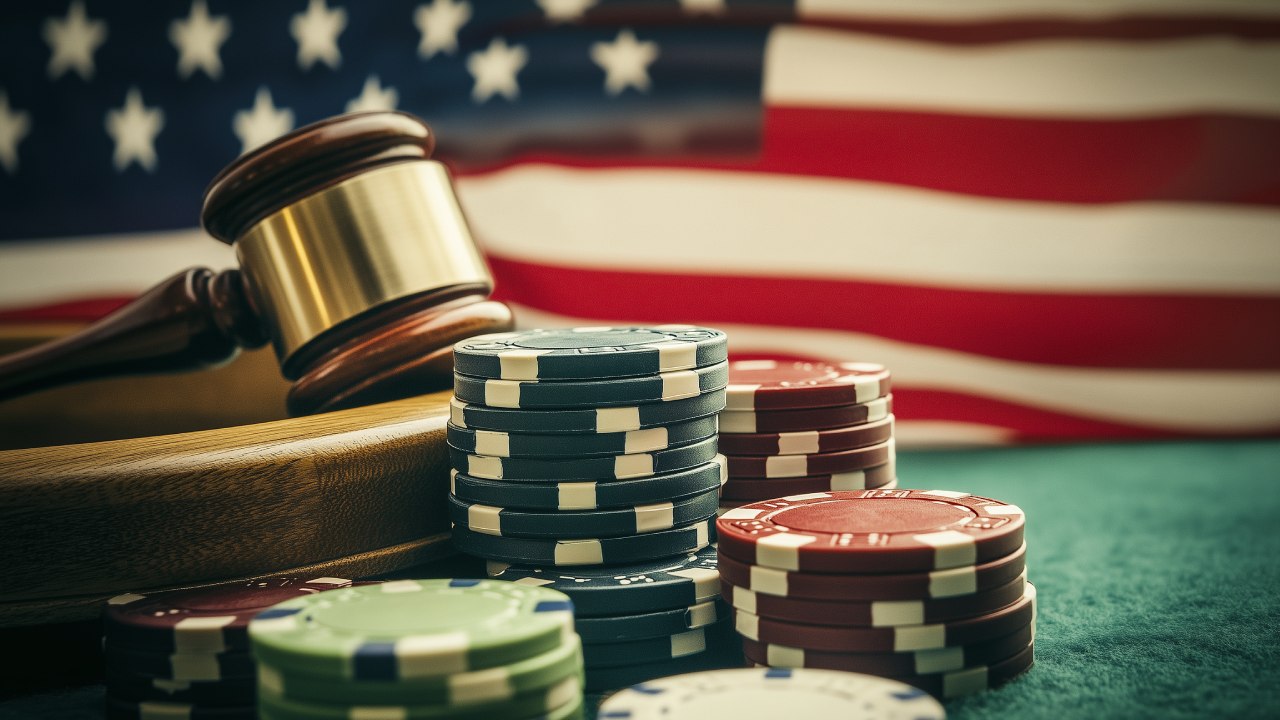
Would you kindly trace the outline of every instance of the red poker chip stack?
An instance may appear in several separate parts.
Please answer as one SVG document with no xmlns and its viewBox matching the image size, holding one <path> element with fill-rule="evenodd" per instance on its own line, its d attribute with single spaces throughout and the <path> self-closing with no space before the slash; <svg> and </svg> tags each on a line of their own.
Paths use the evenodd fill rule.
<svg viewBox="0 0 1280 720">
<path fill-rule="evenodd" d="M 1016 506 L 963 493 L 947 491 L 876 489 L 805 494 L 753 503 L 725 511 L 717 522 L 722 596 L 733 605 L 735 628 L 743 638 L 745 656 L 757 665 L 844 670 L 898 679 L 943 699 L 975 693 L 1009 680 L 1030 668 L 1034 659 L 1036 590 L 1026 579 L 1023 512 Z"/>
<path fill-rule="evenodd" d="M 259 612 L 290 598 L 353 585 L 352 580 L 326 577 L 312 578 L 281 577 L 205 588 L 144 594 L 130 593 L 109 599 L 103 611 L 107 718 L 181 717 L 232 720 L 256 718 L 256 666 L 250 652 L 247 624 Z"/>
<path fill-rule="evenodd" d="M 882 365 L 869 363 L 779 362 L 768 360 L 738 360 L 730 363 L 727 407 L 720 415 L 720 452 L 728 458 L 728 479 L 721 492 L 721 510 L 770 498 L 808 493 L 893 487 L 896 481 L 890 372 Z"/>
</svg>

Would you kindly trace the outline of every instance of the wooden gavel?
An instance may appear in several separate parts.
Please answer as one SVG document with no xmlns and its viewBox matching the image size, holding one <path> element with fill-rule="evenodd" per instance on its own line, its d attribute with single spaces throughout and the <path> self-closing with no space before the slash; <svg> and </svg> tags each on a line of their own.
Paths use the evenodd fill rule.
<svg viewBox="0 0 1280 720">
<path fill-rule="evenodd" d="M 493 281 L 472 237 L 444 165 L 431 159 L 435 136 L 423 121 L 401 112 L 374 112 L 341 116 L 303 127 L 236 160 L 213 180 L 204 196 L 202 224 L 210 234 L 234 247 L 240 267 L 216 273 L 204 268 L 190 269 L 167 279 L 125 307 L 77 333 L 0 359 L 0 400 L 64 383 L 111 375 L 172 371 L 223 363 L 241 349 L 272 343 L 284 377 L 294 382 L 288 396 L 289 413 L 299 415 L 385 401 L 449 386 L 454 342 L 474 335 L 511 329 L 512 315 L 504 304 L 487 299 Z"/>
</svg>

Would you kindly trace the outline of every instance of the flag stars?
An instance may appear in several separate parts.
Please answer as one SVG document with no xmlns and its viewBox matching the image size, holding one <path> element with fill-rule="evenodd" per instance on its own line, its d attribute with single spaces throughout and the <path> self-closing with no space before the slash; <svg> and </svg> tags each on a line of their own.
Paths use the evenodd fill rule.
<svg viewBox="0 0 1280 720">
<path fill-rule="evenodd" d="M 581 20 L 586 11 L 597 3 L 597 0 L 536 0 L 538 4 L 550 22 L 557 23 Z"/>
<path fill-rule="evenodd" d="M 69 70 L 73 70 L 84 80 L 91 80 L 95 70 L 93 55 L 107 37 L 107 25 L 105 21 L 88 19 L 83 0 L 75 0 L 70 6 L 64 19 L 50 18 L 45 23 L 43 35 L 52 52 L 47 68 L 49 78 L 56 80 Z"/>
<path fill-rule="evenodd" d="M 164 124 L 164 113 L 158 108 L 149 108 L 144 105 L 141 93 L 135 86 L 127 91 L 124 107 L 107 111 L 105 123 L 106 130 L 115 143 L 113 163 L 117 172 L 122 172 L 134 161 L 147 172 L 154 172 L 157 162 L 154 141 Z"/>
<path fill-rule="evenodd" d="M 495 94 L 501 95 L 508 100 L 513 101 L 520 95 L 516 76 L 527 63 L 528 55 L 524 45 L 508 46 L 502 38 L 495 38 L 485 50 L 472 53 L 467 59 L 467 68 L 474 79 L 472 95 L 474 102 L 483 103 Z"/>
<path fill-rule="evenodd" d="M 30 131 L 30 114 L 24 111 L 11 109 L 6 91 L 0 90 L 0 166 L 9 174 L 16 174 L 18 167 L 17 147 Z"/>
<path fill-rule="evenodd" d="M 341 55 L 338 48 L 337 40 L 340 33 L 345 29 L 347 22 L 346 10 L 339 8 L 329 9 L 324 0 L 309 0 L 307 11 L 293 15 L 290 25 L 290 31 L 298 45 L 297 60 L 300 68 L 305 71 L 309 69 L 317 62 L 321 62 L 333 69 L 337 69 L 341 63 Z"/>
<path fill-rule="evenodd" d="M 230 34 L 231 26 L 226 16 L 211 17 L 205 0 L 195 0 L 186 19 L 175 20 L 170 24 L 169 37 L 179 53 L 177 71 L 180 77 L 187 79 L 197 70 L 202 70 L 210 79 L 218 80 L 222 72 L 219 50 Z"/>
<path fill-rule="evenodd" d="M 418 6 L 414 14 L 414 22 L 421 35 L 418 52 L 421 57 L 428 59 L 440 52 L 451 54 L 458 49 L 458 32 L 470 19 L 472 11 L 469 3 L 450 0 L 433 0 L 432 4 Z"/>
<path fill-rule="evenodd" d="M 659 53 L 657 44 L 649 41 L 639 42 L 631 30 L 621 30 L 613 42 L 595 42 L 591 49 L 591 59 L 604 70 L 606 74 L 604 86 L 607 93 L 615 96 L 621 93 L 628 87 L 633 87 L 642 92 L 647 92 L 650 86 L 650 80 L 647 67 L 655 61 Z"/>
<path fill-rule="evenodd" d="M 294 124 L 294 113 L 288 108 L 279 109 L 275 107 L 270 91 L 263 86 L 257 91 L 253 107 L 249 110 L 243 110 L 236 113 L 233 119 L 233 131 L 242 144 L 242 153 L 246 153 L 290 131 Z"/>
<path fill-rule="evenodd" d="M 393 88 L 382 88 L 377 75 L 371 75 L 364 83 L 361 95 L 346 104 L 346 112 L 383 111 L 395 110 L 398 103 L 398 92 Z"/>
</svg>

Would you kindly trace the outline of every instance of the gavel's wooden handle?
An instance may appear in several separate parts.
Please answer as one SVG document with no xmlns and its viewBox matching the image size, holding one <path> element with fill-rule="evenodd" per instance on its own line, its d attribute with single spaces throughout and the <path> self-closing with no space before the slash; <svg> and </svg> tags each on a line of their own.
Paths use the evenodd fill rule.
<svg viewBox="0 0 1280 720">
<path fill-rule="evenodd" d="M 76 334 L 0 358 L 0 400 L 69 382 L 114 375 L 162 372 L 196 368 L 226 361 L 241 347 L 258 347 L 267 339 L 255 317 L 244 292 L 240 272 L 231 269 L 215 275 L 210 269 L 188 269 L 162 282 L 126 306 Z"/>
</svg>

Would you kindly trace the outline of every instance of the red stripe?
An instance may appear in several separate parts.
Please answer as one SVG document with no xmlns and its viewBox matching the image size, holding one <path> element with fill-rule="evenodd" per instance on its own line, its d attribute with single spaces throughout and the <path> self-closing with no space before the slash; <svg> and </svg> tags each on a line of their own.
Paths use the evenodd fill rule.
<svg viewBox="0 0 1280 720">
<path fill-rule="evenodd" d="M 901 111 L 799 107 L 770 107 L 766 109 L 762 166 L 772 172 L 869 180 L 980 196 L 1079 203 L 1098 203 L 1152 200 L 1204 201 L 1280 205 L 1280 118 L 1225 116 L 1194 116 L 1098 121 L 971 116 Z"/>
<path fill-rule="evenodd" d="M 713 325 L 723 323 L 825 329 L 862 333 L 904 342 L 1029 363 L 1126 368 L 1200 369 L 1280 369 L 1280 334 L 1270 331 L 1280 314 L 1280 297 L 1218 297 L 1162 295 L 1087 295 L 987 292 L 844 280 L 653 273 L 554 266 L 490 255 L 490 261 L 497 283 L 496 296 L 552 313 L 594 319 L 625 319 L 647 323 L 687 322 Z"/>
<path fill-rule="evenodd" d="M 99 298 L 85 298 L 46 305 L 0 309 L 0 324 L 16 324 L 54 322 L 89 322 L 102 317 L 131 301 L 132 297 L 103 297 Z"/>
</svg>

